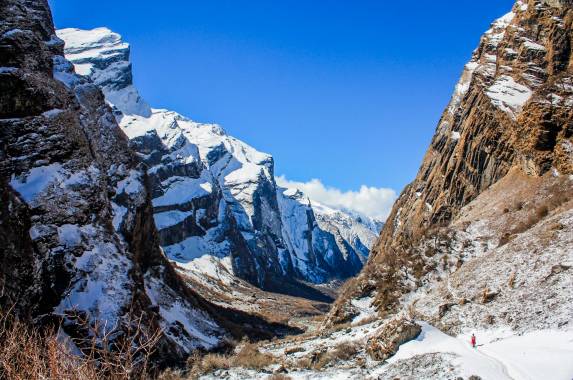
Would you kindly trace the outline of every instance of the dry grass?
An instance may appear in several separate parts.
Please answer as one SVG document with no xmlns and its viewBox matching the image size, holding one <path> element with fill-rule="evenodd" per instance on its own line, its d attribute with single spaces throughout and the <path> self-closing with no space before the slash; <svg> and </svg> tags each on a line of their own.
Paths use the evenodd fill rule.
<svg viewBox="0 0 573 380">
<path fill-rule="evenodd" d="M 14 380 L 65 379 L 97 379 L 98 370 L 94 363 L 80 359 L 72 354 L 69 349 L 58 341 L 55 332 L 43 333 L 16 320 L 9 321 L 4 319 L 0 327 L 0 378 Z"/>
<path fill-rule="evenodd" d="M 0 378 L 10 380 L 42 380 L 47 379 L 60 380 L 87 380 L 96 379 L 123 380 L 149 377 L 149 360 L 160 337 L 160 332 L 149 336 L 143 333 L 141 319 L 134 321 L 127 330 L 123 330 L 123 338 L 118 338 L 112 341 L 110 337 L 119 332 L 114 330 L 102 335 L 102 326 L 85 324 L 91 338 L 80 340 L 63 339 L 57 328 L 37 328 L 14 317 L 9 313 L 0 313 Z M 73 346 L 82 348 L 82 354 L 73 351 Z"/>
<path fill-rule="evenodd" d="M 256 345 L 251 343 L 246 343 L 243 347 L 232 359 L 233 365 L 235 366 L 259 370 L 271 364 L 276 364 L 276 358 L 269 354 L 261 353 Z"/>
<path fill-rule="evenodd" d="M 282 374 L 272 374 L 266 379 L 269 380 L 291 380 L 292 378 L 286 375 Z"/>
<path fill-rule="evenodd" d="M 512 240 L 515 236 L 528 230 L 549 215 L 553 211 L 569 201 L 571 196 L 570 196 L 568 188 L 559 188 L 555 186 L 552 190 L 551 195 L 542 199 L 542 201 L 531 211 L 527 217 L 509 232 L 506 232 L 500 239 L 498 246 L 503 246 Z M 524 208 L 524 202 L 518 202 L 520 207 L 515 209 L 520 210 Z"/>
<path fill-rule="evenodd" d="M 208 373 L 220 369 L 227 369 L 231 367 L 232 363 L 229 357 L 225 355 L 221 354 L 206 354 L 200 362 L 200 366 L 196 369 L 199 369 L 201 373 Z"/>
<path fill-rule="evenodd" d="M 260 352 L 257 345 L 252 343 L 244 343 L 242 348 L 235 355 L 215 354 L 209 354 L 202 356 L 200 354 L 192 355 L 188 362 L 189 373 L 191 378 L 195 378 L 208 373 L 221 369 L 228 369 L 234 367 L 238 367 L 256 370 L 260 370 L 270 365 L 277 363 L 277 358 L 272 355 Z"/>
<path fill-rule="evenodd" d="M 294 365 L 295 368 L 319 370 L 326 367 L 331 364 L 340 361 L 347 361 L 354 358 L 360 350 L 359 345 L 355 342 L 350 342 L 346 341 L 341 343 L 331 351 L 317 351 L 298 360 Z"/>
<path fill-rule="evenodd" d="M 514 270 L 513 273 L 512 271 L 508 280 L 508 286 L 509 288 L 513 288 L 515 287 L 516 273 Z"/>
<path fill-rule="evenodd" d="M 353 323 L 352 322 L 352 327 L 357 327 L 366 325 L 374 322 L 380 319 L 377 314 L 375 314 L 361 319 L 359 322 Z"/>
<path fill-rule="evenodd" d="M 359 345 L 355 342 L 342 342 L 337 346 L 331 354 L 332 360 L 341 360 L 346 361 L 351 359 L 356 356 L 359 351 Z"/>
<path fill-rule="evenodd" d="M 286 348 L 284 352 L 286 356 L 301 352 L 304 352 L 305 350 L 304 348 L 299 346 L 294 346 L 296 347 Z"/>
</svg>

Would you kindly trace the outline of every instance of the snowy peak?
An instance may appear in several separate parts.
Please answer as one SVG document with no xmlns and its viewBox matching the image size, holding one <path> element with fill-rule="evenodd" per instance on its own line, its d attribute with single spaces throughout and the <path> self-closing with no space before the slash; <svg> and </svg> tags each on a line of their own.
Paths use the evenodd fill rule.
<svg viewBox="0 0 573 380">
<path fill-rule="evenodd" d="M 57 33 L 66 43 L 66 57 L 76 66 L 76 70 L 89 77 L 102 88 L 107 102 L 114 107 L 121 128 L 130 140 L 130 145 L 149 168 L 154 216 L 163 249 L 169 258 L 188 268 L 198 268 L 189 263 L 205 255 L 221 258 L 230 257 L 232 273 L 263 289 L 283 291 L 285 282 L 293 281 L 297 284 L 289 292 L 304 296 L 308 290 L 300 290 L 299 280 L 316 283 L 352 276 L 360 270 L 377 233 L 370 228 L 376 224 L 362 222 L 359 218 L 321 206 L 315 209 L 304 195 L 295 191 L 278 189 L 274 176 L 274 164 L 272 156 L 258 151 L 247 144 L 229 135 L 218 125 L 197 123 L 173 111 L 149 108 L 139 96 L 132 82 L 129 48 L 119 35 L 103 27 L 89 31 L 68 28 Z"/>
<path fill-rule="evenodd" d="M 108 102 L 124 114 L 132 114 L 144 116 L 150 116 L 150 109 L 133 86 L 132 79 L 131 64 L 129 63 L 130 49 L 129 44 L 123 42 L 120 35 L 105 28 L 98 28 L 90 30 L 84 30 L 72 28 L 57 30 L 58 37 L 65 41 L 66 57 L 74 63 L 76 73 L 88 77 L 101 88 Z"/>
</svg>

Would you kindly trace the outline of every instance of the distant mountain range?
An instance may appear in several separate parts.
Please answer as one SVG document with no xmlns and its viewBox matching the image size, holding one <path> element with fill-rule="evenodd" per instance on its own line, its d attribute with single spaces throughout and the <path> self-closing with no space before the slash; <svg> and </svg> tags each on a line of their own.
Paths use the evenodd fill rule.
<svg viewBox="0 0 573 380">
<path fill-rule="evenodd" d="M 380 223 L 364 216 L 355 215 L 311 202 L 305 195 L 297 191 L 279 188 L 275 183 L 273 158 L 230 136 L 218 125 L 197 123 L 175 112 L 150 108 L 133 85 L 129 46 L 119 35 L 105 28 L 91 30 L 65 29 L 56 32 L 65 42 L 65 56 L 74 65 L 77 73 L 84 75 L 100 87 L 122 130 L 130 140 L 130 146 L 147 166 L 151 189 L 154 217 L 164 252 L 172 260 L 183 264 L 207 254 L 220 258 L 231 257 L 233 274 L 263 289 L 305 295 L 304 290 L 284 286 L 284 281 L 301 280 L 316 284 L 352 276 L 359 272 L 381 227 Z"/>
</svg>

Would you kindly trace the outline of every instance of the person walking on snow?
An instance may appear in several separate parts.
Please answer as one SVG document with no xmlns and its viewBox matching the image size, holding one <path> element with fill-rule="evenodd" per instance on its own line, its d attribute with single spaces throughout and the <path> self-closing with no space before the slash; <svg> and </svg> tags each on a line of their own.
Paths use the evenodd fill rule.
<svg viewBox="0 0 573 380">
<path fill-rule="evenodd" d="M 472 334 L 471 339 L 471 344 L 474 349 L 476 346 L 476 338 L 474 334 Z"/>
</svg>

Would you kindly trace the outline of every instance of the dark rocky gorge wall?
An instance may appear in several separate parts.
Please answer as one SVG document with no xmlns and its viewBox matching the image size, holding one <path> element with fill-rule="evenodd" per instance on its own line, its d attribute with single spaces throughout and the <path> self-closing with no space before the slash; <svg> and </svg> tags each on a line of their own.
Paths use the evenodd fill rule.
<svg viewBox="0 0 573 380">
<path fill-rule="evenodd" d="M 61 324 L 63 333 L 75 339 L 87 336 L 86 324 L 119 336 L 127 331 L 134 318 L 142 318 L 144 332 L 151 334 L 161 328 L 162 333 L 156 360 L 164 365 L 179 362 L 195 349 L 210 350 L 222 346 L 232 334 L 237 338 L 245 334 L 261 339 L 294 331 L 288 327 L 242 312 L 215 305 L 199 296 L 171 262 L 190 250 L 176 250 L 184 241 L 199 242 L 195 250 L 231 255 L 236 275 L 266 289 L 328 301 L 324 294 L 305 284 L 350 276 L 359 270 L 368 253 L 367 242 L 374 226 L 365 226 L 361 219 L 331 210 L 316 217 L 308 200 L 298 192 L 290 193 L 275 186 L 272 158 L 225 134 L 221 127 L 194 123 L 172 112 L 152 110 L 139 96 L 132 83 L 128 46 L 108 35 L 101 37 L 117 48 L 111 55 L 92 57 L 86 63 L 105 71 L 108 67 L 114 75 L 79 75 L 64 55 L 64 41 L 56 36 L 47 0 L 7 0 L 0 2 L 0 308 L 39 324 Z M 130 127 L 136 118 L 151 120 L 156 116 L 165 119 L 159 126 L 173 132 L 168 141 L 154 129 L 133 137 Z M 256 175 L 229 182 L 224 176 L 241 167 L 259 170 Z M 188 141 L 202 136 L 209 140 L 203 146 Z M 242 162 L 237 152 L 248 156 Z"/>
<path fill-rule="evenodd" d="M 505 176 L 513 167 L 536 178 L 552 171 L 557 175 L 573 174 L 573 64 L 571 53 L 573 38 L 573 4 L 569 1 L 551 1 L 531 0 L 516 2 L 511 12 L 494 22 L 482 38 L 470 61 L 466 66 L 452 98 L 439 123 L 415 180 L 405 188 L 395 205 L 365 267 L 354 285 L 339 299 L 326 324 L 338 323 L 347 320 L 353 313 L 350 302 L 352 298 L 375 293 L 377 306 L 382 315 L 395 312 L 400 306 L 400 297 L 420 285 L 419 280 L 434 269 L 422 252 L 416 248 L 425 240 L 434 238 L 439 228 L 450 225 L 462 208 Z M 411 285 L 406 277 L 413 277 L 417 284 Z"/>
<path fill-rule="evenodd" d="M 41 323 L 54 319 L 61 321 L 65 333 L 80 338 L 84 327 L 77 321 L 87 319 L 91 325 L 103 320 L 107 327 L 122 331 L 133 318 L 142 318 L 144 330 L 150 333 L 160 328 L 164 331 L 157 356 L 163 363 L 179 361 L 194 348 L 210 349 L 220 344 L 227 333 L 220 325 L 227 322 L 214 314 L 220 312 L 198 297 L 179 278 L 161 250 L 154 222 L 145 168 L 128 147 L 128 140 L 119 128 L 111 111 L 98 87 L 73 72 L 73 66 L 63 58 L 63 41 L 56 37 L 48 4 L 43 0 L 26 1 L 9 0 L 0 2 L 0 185 L 1 189 L 0 238 L 0 307 Z M 171 315 L 174 308 L 185 317 L 185 323 L 178 322 Z"/>
</svg>

